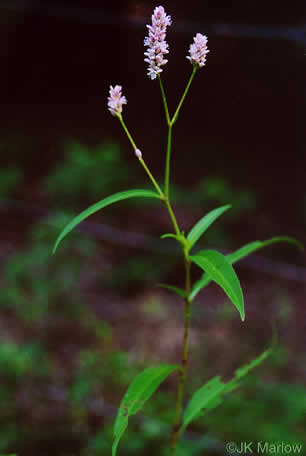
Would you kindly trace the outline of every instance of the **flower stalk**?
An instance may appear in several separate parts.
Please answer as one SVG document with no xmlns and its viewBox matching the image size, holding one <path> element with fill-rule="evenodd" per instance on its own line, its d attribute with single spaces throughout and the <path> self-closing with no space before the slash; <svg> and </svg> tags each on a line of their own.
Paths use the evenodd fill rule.
<svg viewBox="0 0 306 456">
<path fill-rule="evenodd" d="M 184 92 L 176 110 L 171 121 L 171 125 L 173 125 L 176 121 L 180 110 L 187 94 L 189 90 L 191 84 L 196 73 L 197 69 L 196 65 L 195 67 L 194 65 L 192 73 L 189 79 Z"/>
<path fill-rule="evenodd" d="M 168 199 L 169 199 L 169 189 L 170 171 L 170 167 L 171 149 L 172 129 L 172 125 L 170 124 L 168 128 L 168 133 L 167 150 L 166 157 L 165 176 L 165 194 Z"/>
<path fill-rule="evenodd" d="M 161 199 L 164 200 L 165 196 L 157 182 L 142 157 L 142 153 L 141 152 L 137 147 L 125 123 L 123 119 L 121 113 L 116 116 L 118 117 L 123 128 L 133 148 L 134 148 L 135 154 L 151 181 L 155 188 L 159 194 Z"/>
<path fill-rule="evenodd" d="M 158 78 L 162 95 L 163 102 L 165 110 L 166 118 L 168 126 L 170 126 L 171 121 L 170 120 L 169 112 L 167 102 L 165 93 L 163 85 L 162 80 L 159 74 L 158 73 Z"/>
</svg>

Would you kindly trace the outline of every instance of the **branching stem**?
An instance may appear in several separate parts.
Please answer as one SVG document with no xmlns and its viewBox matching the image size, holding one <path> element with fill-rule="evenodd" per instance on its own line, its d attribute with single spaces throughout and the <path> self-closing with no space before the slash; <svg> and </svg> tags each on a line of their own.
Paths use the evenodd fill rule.
<svg viewBox="0 0 306 456">
<path fill-rule="evenodd" d="M 169 194 L 170 166 L 171 145 L 172 135 L 172 126 L 176 121 L 182 105 L 189 89 L 196 72 L 197 67 L 194 67 L 184 92 L 172 119 L 170 120 L 169 112 L 165 93 L 159 73 L 158 78 L 160 85 L 168 128 L 168 136 L 165 171 L 165 188 L 164 193 L 161 189 L 140 154 L 138 158 L 154 186 L 158 192 L 168 211 L 176 234 L 180 243 L 184 255 L 185 271 L 185 295 L 184 334 L 181 364 L 179 371 L 179 376 L 176 405 L 173 428 L 170 445 L 171 451 L 171 456 L 175 456 L 177 444 L 179 438 L 182 419 L 182 411 L 185 386 L 188 357 L 188 346 L 191 306 L 192 299 L 190 295 L 191 291 L 191 281 L 190 276 L 191 262 L 188 256 L 186 240 L 184 236 L 181 232 L 174 213 L 170 203 Z M 117 115 L 135 151 L 137 147 L 122 118 L 121 114 Z"/>
</svg>

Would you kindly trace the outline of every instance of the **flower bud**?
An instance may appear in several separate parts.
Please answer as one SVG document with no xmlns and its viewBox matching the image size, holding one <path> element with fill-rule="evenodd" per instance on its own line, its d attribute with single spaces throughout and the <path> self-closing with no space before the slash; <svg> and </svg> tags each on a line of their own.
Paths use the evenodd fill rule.
<svg viewBox="0 0 306 456">
<path fill-rule="evenodd" d="M 142 158 L 142 152 L 138 149 L 135 150 L 135 154 L 139 160 L 140 159 Z"/>
</svg>

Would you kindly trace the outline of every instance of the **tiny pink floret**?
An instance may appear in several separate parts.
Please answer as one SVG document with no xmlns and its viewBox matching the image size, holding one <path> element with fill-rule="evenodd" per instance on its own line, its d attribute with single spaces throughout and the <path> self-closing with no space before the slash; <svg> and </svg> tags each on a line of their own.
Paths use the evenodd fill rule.
<svg viewBox="0 0 306 456">
<path fill-rule="evenodd" d="M 147 25 L 149 32 L 149 36 L 145 38 L 144 45 L 149 49 L 143 54 L 147 57 L 143 60 L 149 64 L 147 75 L 153 80 L 157 77 L 157 75 L 163 71 L 161 66 L 165 65 L 168 61 L 167 59 L 164 59 L 164 55 L 169 53 L 168 45 L 165 39 L 166 37 L 166 30 L 167 26 L 171 25 L 172 21 L 170 16 L 166 14 L 163 6 L 155 7 L 152 17 L 152 25 Z"/>
<path fill-rule="evenodd" d="M 122 106 L 123 104 L 127 104 L 127 100 L 125 96 L 122 96 L 122 87 L 118 85 L 117 85 L 113 88 L 114 87 L 110 86 L 108 101 L 108 108 L 112 115 L 115 116 L 121 115 L 122 111 Z"/>
<path fill-rule="evenodd" d="M 193 65 L 198 67 L 202 67 L 205 65 L 206 61 L 206 56 L 208 52 L 210 52 L 207 47 L 207 41 L 208 41 L 206 36 L 199 33 L 198 32 L 194 38 L 193 37 L 194 42 L 190 45 L 189 50 L 189 56 L 186 57 Z"/>
<path fill-rule="evenodd" d="M 142 152 L 138 149 L 135 150 L 135 156 L 136 154 L 137 158 L 141 159 L 142 157 Z"/>
</svg>

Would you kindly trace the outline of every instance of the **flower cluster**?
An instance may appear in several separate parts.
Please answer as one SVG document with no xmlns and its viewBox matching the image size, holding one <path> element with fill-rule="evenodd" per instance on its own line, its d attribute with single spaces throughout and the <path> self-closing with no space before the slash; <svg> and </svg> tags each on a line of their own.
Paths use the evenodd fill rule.
<svg viewBox="0 0 306 456">
<path fill-rule="evenodd" d="M 166 30 L 167 26 L 171 25 L 171 17 L 165 13 L 164 7 L 160 6 L 155 8 L 152 17 L 152 25 L 146 25 L 149 30 L 149 36 L 145 38 L 144 45 L 149 49 L 143 54 L 148 58 L 145 58 L 145 62 L 149 63 L 148 72 L 147 74 L 152 80 L 156 78 L 157 74 L 162 72 L 161 66 L 165 65 L 169 61 L 163 58 L 165 54 L 169 53 L 168 49 L 168 45 L 165 40 L 166 36 Z"/>
<path fill-rule="evenodd" d="M 207 38 L 206 36 L 199 33 L 198 32 L 194 38 L 194 42 L 190 45 L 189 49 L 189 53 L 190 55 L 186 57 L 193 65 L 198 67 L 202 67 L 205 65 L 206 61 L 206 55 L 209 51 L 207 47 Z"/>
<path fill-rule="evenodd" d="M 108 108 L 112 115 L 115 116 L 121 115 L 122 111 L 122 106 L 123 104 L 127 104 L 127 100 L 125 96 L 122 96 L 122 87 L 118 85 L 117 85 L 113 88 L 111 85 L 109 92 L 110 96 L 108 98 Z"/>
</svg>

